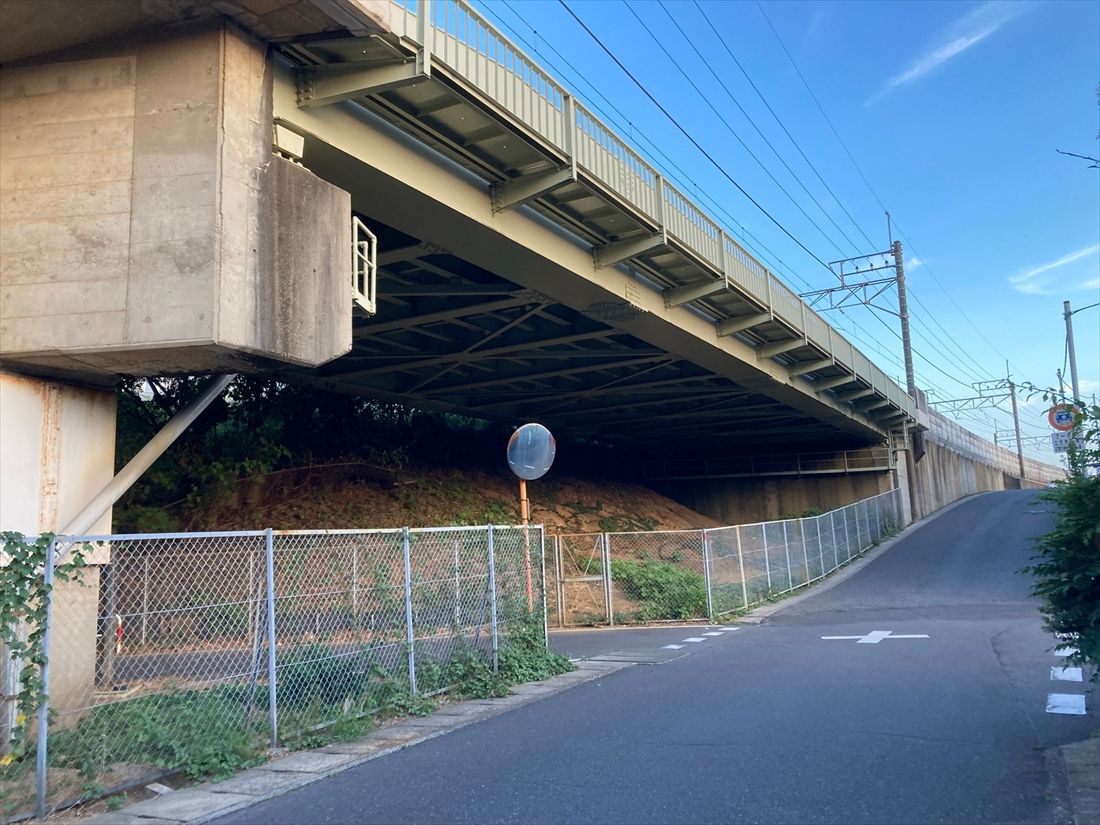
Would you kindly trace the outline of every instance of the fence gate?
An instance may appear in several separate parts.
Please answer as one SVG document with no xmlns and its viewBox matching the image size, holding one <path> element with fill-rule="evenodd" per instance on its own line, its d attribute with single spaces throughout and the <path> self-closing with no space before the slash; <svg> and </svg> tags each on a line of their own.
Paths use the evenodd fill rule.
<svg viewBox="0 0 1100 825">
<path fill-rule="evenodd" d="M 601 533 L 562 535 L 554 537 L 554 601 L 553 618 L 559 626 L 568 626 L 613 623 L 610 593 L 609 568 L 605 535 Z"/>
</svg>

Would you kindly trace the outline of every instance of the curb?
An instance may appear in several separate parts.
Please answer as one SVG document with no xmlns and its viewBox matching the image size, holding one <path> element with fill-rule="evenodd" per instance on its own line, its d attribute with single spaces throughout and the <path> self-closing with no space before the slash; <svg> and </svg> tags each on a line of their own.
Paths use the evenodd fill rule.
<svg viewBox="0 0 1100 825">
<path fill-rule="evenodd" d="M 1065 773 L 1067 795 L 1074 825 L 1100 825 L 1100 737 L 1094 736 L 1088 739 L 1062 746 L 1057 749 L 1061 757 Z"/>
<path fill-rule="evenodd" d="M 444 705 L 429 716 L 408 718 L 371 732 L 358 740 L 331 744 L 312 751 L 298 751 L 264 765 L 239 772 L 221 782 L 208 782 L 129 805 L 118 810 L 79 819 L 80 825 L 198 825 L 361 765 L 374 759 L 440 736 L 630 667 L 635 662 L 582 660 L 576 663 L 577 670 L 542 681 L 515 686 L 505 698 L 469 700 Z"/>
</svg>

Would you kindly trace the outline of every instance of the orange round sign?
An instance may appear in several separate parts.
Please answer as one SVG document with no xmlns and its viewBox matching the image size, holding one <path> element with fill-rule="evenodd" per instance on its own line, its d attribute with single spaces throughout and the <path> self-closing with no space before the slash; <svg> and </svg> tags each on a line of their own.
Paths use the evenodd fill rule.
<svg viewBox="0 0 1100 825">
<path fill-rule="evenodd" d="M 1067 404 L 1058 404 L 1051 408 L 1048 413 L 1048 420 L 1051 427 L 1058 431 L 1067 432 L 1073 429 L 1077 414 L 1077 410 L 1073 405 Z"/>
</svg>

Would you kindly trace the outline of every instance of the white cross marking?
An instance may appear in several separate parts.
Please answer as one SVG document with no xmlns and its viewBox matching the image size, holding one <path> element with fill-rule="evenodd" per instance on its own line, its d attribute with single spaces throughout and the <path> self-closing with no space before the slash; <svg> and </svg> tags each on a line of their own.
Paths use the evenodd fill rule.
<svg viewBox="0 0 1100 825">
<path fill-rule="evenodd" d="M 719 631 L 715 631 L 711 632 L 706 632 L 702 634 L 703 636 L 714 637 L 723 635 L 723 632 Z"/>
<path fill-rule="evenodd" d="M 868 633 L 862 636 L 822 636 L 821 640 L 856 640 L 860 644 L 878 644 L 884 639 L 917 639 L 921 638 L 926 639 L 931 637 L 925 634 L 895 634 L 891 631 L 886 631 L 876 630 Z"/>
<path fill-rule="evenodd" d="M 1046 711 L 1050 713 L 1070 715 L 1085 715 L 1086 711 L 1085 696 L 1081 695 L 1063 694 L 1048 694 Z"/>
<path fill-rule="evenodd" d="M 684 642 L 695 643 L 700 643 L 705 641 L 705 638 L 695 637 L 690 637 L 683 640 Z"/>
<path fill-rule="evenodd" d="M 683 645 L 673 644 L 664 645 L 664 649 L 668 649 L 675 650 L 682 649 Z"/>
<path fill-rule="evenodd" d="M 1083 678 L 1082 668 L 1078 667 L 1052 667 L 1050 673 L 1050 678 L 1054 680 L 1082 682 Z"/>
</svg>

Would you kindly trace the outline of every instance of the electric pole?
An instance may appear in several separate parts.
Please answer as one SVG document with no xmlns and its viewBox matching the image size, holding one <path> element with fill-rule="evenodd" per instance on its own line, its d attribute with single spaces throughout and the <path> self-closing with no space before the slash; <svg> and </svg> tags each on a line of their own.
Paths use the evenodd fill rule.
<svg viewBox="0 0 1100 825">
<path fill-rule="evenodd" d="M 1072 325 L 1072 320 L 1071 301 L 1065 300 L 1063 306 L 1066 329 L 1069 365 L 1070 369 L 1071 384 L 1073 395 L 1073 403 L 1076 405 L 1080 398 L 1073 332 Z"/>
<path fill-rule="evenodd" d="M 906 375 L 907 391 L 911 397 L 916 398 L 916 389 L 911 343 L 904 270 L 902 244 L 900 240 L 895 240 L 892 245 L 893 253 L 895 260 L 896 280 L 898 296 L 899 313 L 902 336 L 904 363 Z"/>
<path fill-rule="evenodd" d="M 1010 391 L 1012 412 L 1013 416 L 1018 458 L 1020 477 L 1022 483 L 1025 477 L 1023 452 L 1017 402 L 1016 387 L 1011 378 L 1006 360 L 1006 368 L 1007 374 L 1006 378 Z"/>
</svg>

